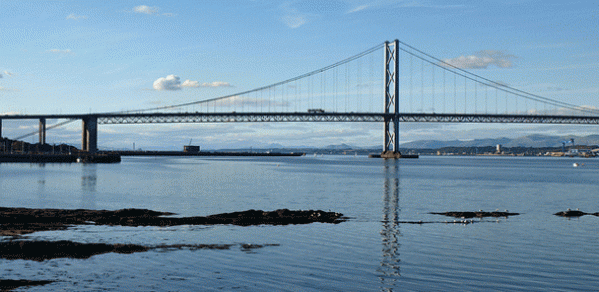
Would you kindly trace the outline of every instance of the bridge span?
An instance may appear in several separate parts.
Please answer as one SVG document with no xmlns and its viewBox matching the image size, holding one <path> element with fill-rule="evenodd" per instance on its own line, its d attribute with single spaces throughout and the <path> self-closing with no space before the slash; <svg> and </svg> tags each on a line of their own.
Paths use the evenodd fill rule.
<svg viewBox="0 0 599 292">
<path fill-rule="evenodd" d="M 576 105 L 522 91 L 458 68 L 395 39 L 377 46 L 329 66 L 280 82 L 235 94 L 179 104 L 127 111 L 79 114 L 0 115 L 0 137 L 2 137 L 2 120 L 39 120 L 39 131 L 31 134 L 39 134 L 39 142 L 45 145 L 48 129 L 73 121 L 82 120 L 82 150 L 93 153 L 98 150 L 98 126 L 124 124 L 210 123 L 305 122 L 368 122 L 384 124 L 384 137 L 383 152 L 393 157 L 399 157 L 399 124 L 405 122 L 428 123 L 484 123 L 599 124 L 599 112 L 593 107 Z M 374 70 L 374 53 L 382 51 L 383 68 Z M 48 127 L 47 120 L 67 120 Z M 383 74 L 372 74 L 376 71 Z"/>
<path fill-rule="evenodd" d="M 396 119 L 400 122 L 433 123 L 510 123 L 533 124 L 562 124 L 599 125 L 599 116 L 570 116 L 536 115 L 481 114 L 389 113 L 336 113 L 332 112 L 316 113 L 289 113 L 285 112 L 257 113 L 237 113 L 233 112 L 213 113 L 117 113 L 83 114 L 31 115 L 0 115 L 0 138 L 2 134 L 2 120 L 39 120 L 39 144 L 46 144 L 46 120 L 82 120 L 82 151 L 97 152 L 97 143 L 98 125 L 139 124 L 197 123 L 239 123 L 274 122 L 355 122 L 378 123 Z"/>
</svg>

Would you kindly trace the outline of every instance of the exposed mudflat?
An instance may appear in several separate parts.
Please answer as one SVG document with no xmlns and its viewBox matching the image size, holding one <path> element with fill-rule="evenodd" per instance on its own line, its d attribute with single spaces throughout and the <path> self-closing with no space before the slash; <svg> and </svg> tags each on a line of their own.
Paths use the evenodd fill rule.
<svg viewBox="0 0 599 292">
<path fill-rule="evenodd" d="M 507 217 L 511 216 L 520 215 L 519 213 L 511 213 L 506 211 L 502 212 L 496 211 L 492 212 L 476 211 L 478 212 L 460 211 L 452 211 L 448 212 L 441 212 L 443 213 L 432 212 L 429 214 L 441 215 L 448 216 L 456 218 L 472 218 L 495 217 Z"/>
<path fill-rule="evenodd" d="M 13 236 L 42 231 L 66 229 L 70 225 L 84 225 L 139 226 L 165 226 L 188 225 L 204 225 L 227 224 L 244 226 L 255 225 L 272 225 L 305 224 L 318 222 L 325 223 L 340 223 L 347 219 L 340 213 L 317 210 L 302 210 L 296 211 L 285 209 L 271 211 L 251 210 L 239 212 L 217 214 L 208 216 L 186 217 L 163 217 L 174 213 L 153 211 L 145 209 L 125 209 L 113 211 L 101 210 L 71 209 L 45 209 L 11 208 L 1 207 L 0 212 L 0 236 Z"/>
</svg>

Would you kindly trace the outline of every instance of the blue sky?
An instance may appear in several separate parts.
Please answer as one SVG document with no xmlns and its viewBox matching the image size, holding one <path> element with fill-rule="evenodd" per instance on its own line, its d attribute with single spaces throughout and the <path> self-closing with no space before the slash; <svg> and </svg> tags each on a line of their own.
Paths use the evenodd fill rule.
<svg viewBox="0 0 599 292">
<path fill-rule="evenodd" d="M 5 1 L 0 3 L 0 113 L 82 113 L 126 110 L 188 102 L 232 94 L 288 79 L 326 66 L 388 40 L 398 39 L 444 60 L 459 62 L 471 57 L 483 60 L 484 52 L 496 52 L 485 66 L 470 66 L 472 72 L 529 92 L 579 105 L 599 107 L 599 34 L 599 2 L 589 1 L 348 1 Z M 249 145 L 257 147 L 268 144 L 320 146 L 344 143 L 362 146 L 382 144 L 382 124 L 187 124 L 180 125 L 100 126 L 100 148 L 130 148 L 133 143 L 142 148 L 179 148 L 191 140 L 208 148 Z M 401 127 L 403 141 L 426 139 L 460 139 L 510 137 L 536 133 L 547 134 L 586 134 L 598 132 L 594 127 L 577 127 L 530 125 L 470 125 L 408 124 Z M 79 123 L 48 133 L 48 143 L 79 143 Z M 3 122 L 3 136 L 14 137 L 36 128 L 36 122 Z M 181 78 L 177 90 L 168 90 L 163 87 L 169 74 Z"/>
</svg>

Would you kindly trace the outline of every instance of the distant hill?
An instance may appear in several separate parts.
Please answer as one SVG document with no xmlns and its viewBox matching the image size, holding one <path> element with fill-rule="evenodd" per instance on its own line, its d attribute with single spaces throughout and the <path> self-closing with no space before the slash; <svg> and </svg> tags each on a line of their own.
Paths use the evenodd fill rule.
<svg viewBox="0 0 599 292">
<path fill-rule="evenodd" d="M 562 147 L 562 141 L 568 141 L 573 138 L 576 145 L 599 145 L 599 135 L 591 135 L 582 137 L 576 136 L 561 136 L 539 135 L 530 135 L 513 139 L 508 138 L 486 139 L 477 139 L 465 141 L 455 140 L 450 141 L 424 140 L 410 142 L 401 144 L 401 148 L 420 149 L 436 149 L 446 147 L 477 147 L 494 146 L 499 144 L 505 147 Z"/>
<path fill-rule="evenodd" d="M 339 145 L 328 145 L 322 149 L 340 150 L 347 150 L 359 148 L 360 147 L 356 147 L 346 144 L 343 143 Z"/>
</svg>

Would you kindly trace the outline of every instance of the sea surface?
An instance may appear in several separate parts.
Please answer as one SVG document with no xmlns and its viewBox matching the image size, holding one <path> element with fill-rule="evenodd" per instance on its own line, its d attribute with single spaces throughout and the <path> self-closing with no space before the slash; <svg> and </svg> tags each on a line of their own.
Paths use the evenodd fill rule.
<svg viewBox="0 0 599 292">
<path fill-rule="evenodd" d="M 104 254 L 85 259 L 56 259 L 39 262 L 20 260 L 0 260 L 0 279 L 56 280 L 53 284 L 20 289 L 24 291 L 388 291 L 597 291 L 599 286 L 599 218 L 591 215 L 569 219 L 552 215 L 570 208 L 592 213 L 599 212 L 599 159 L 518 157 L 422 157 L 418 159 L 394 160 L 371 159 L 363 156 L 324 156 L 295 157 L 177 158 L 124 158 L 121 164 L 0 164 L 0 207 L 105 209 L 142 208 L 176 213 L 180 216 L 200 216 L 253 209 L 270 210 L 285 208 L 296 210 L 318 209 L 343 213 L 349 220 L 344 223 L 246 227 L 225 225 L 157 227 L 76 226 L 65 231 L 39 232 L 24 236 L 24 240 L 67 240 L 90 243 L 130 243 L 148 245 L 177 244 L 234 244 L 230 249 L 160 250 L 129 254 Z M 514 211 L 521 214 L 507 218 L 476 219 L 470 224 L 454 223 L 454 218 L 429 214 L 437 211 Z M 249 250 L 241 248 L 241 244 L 275 244 Z"/>
</svg>

